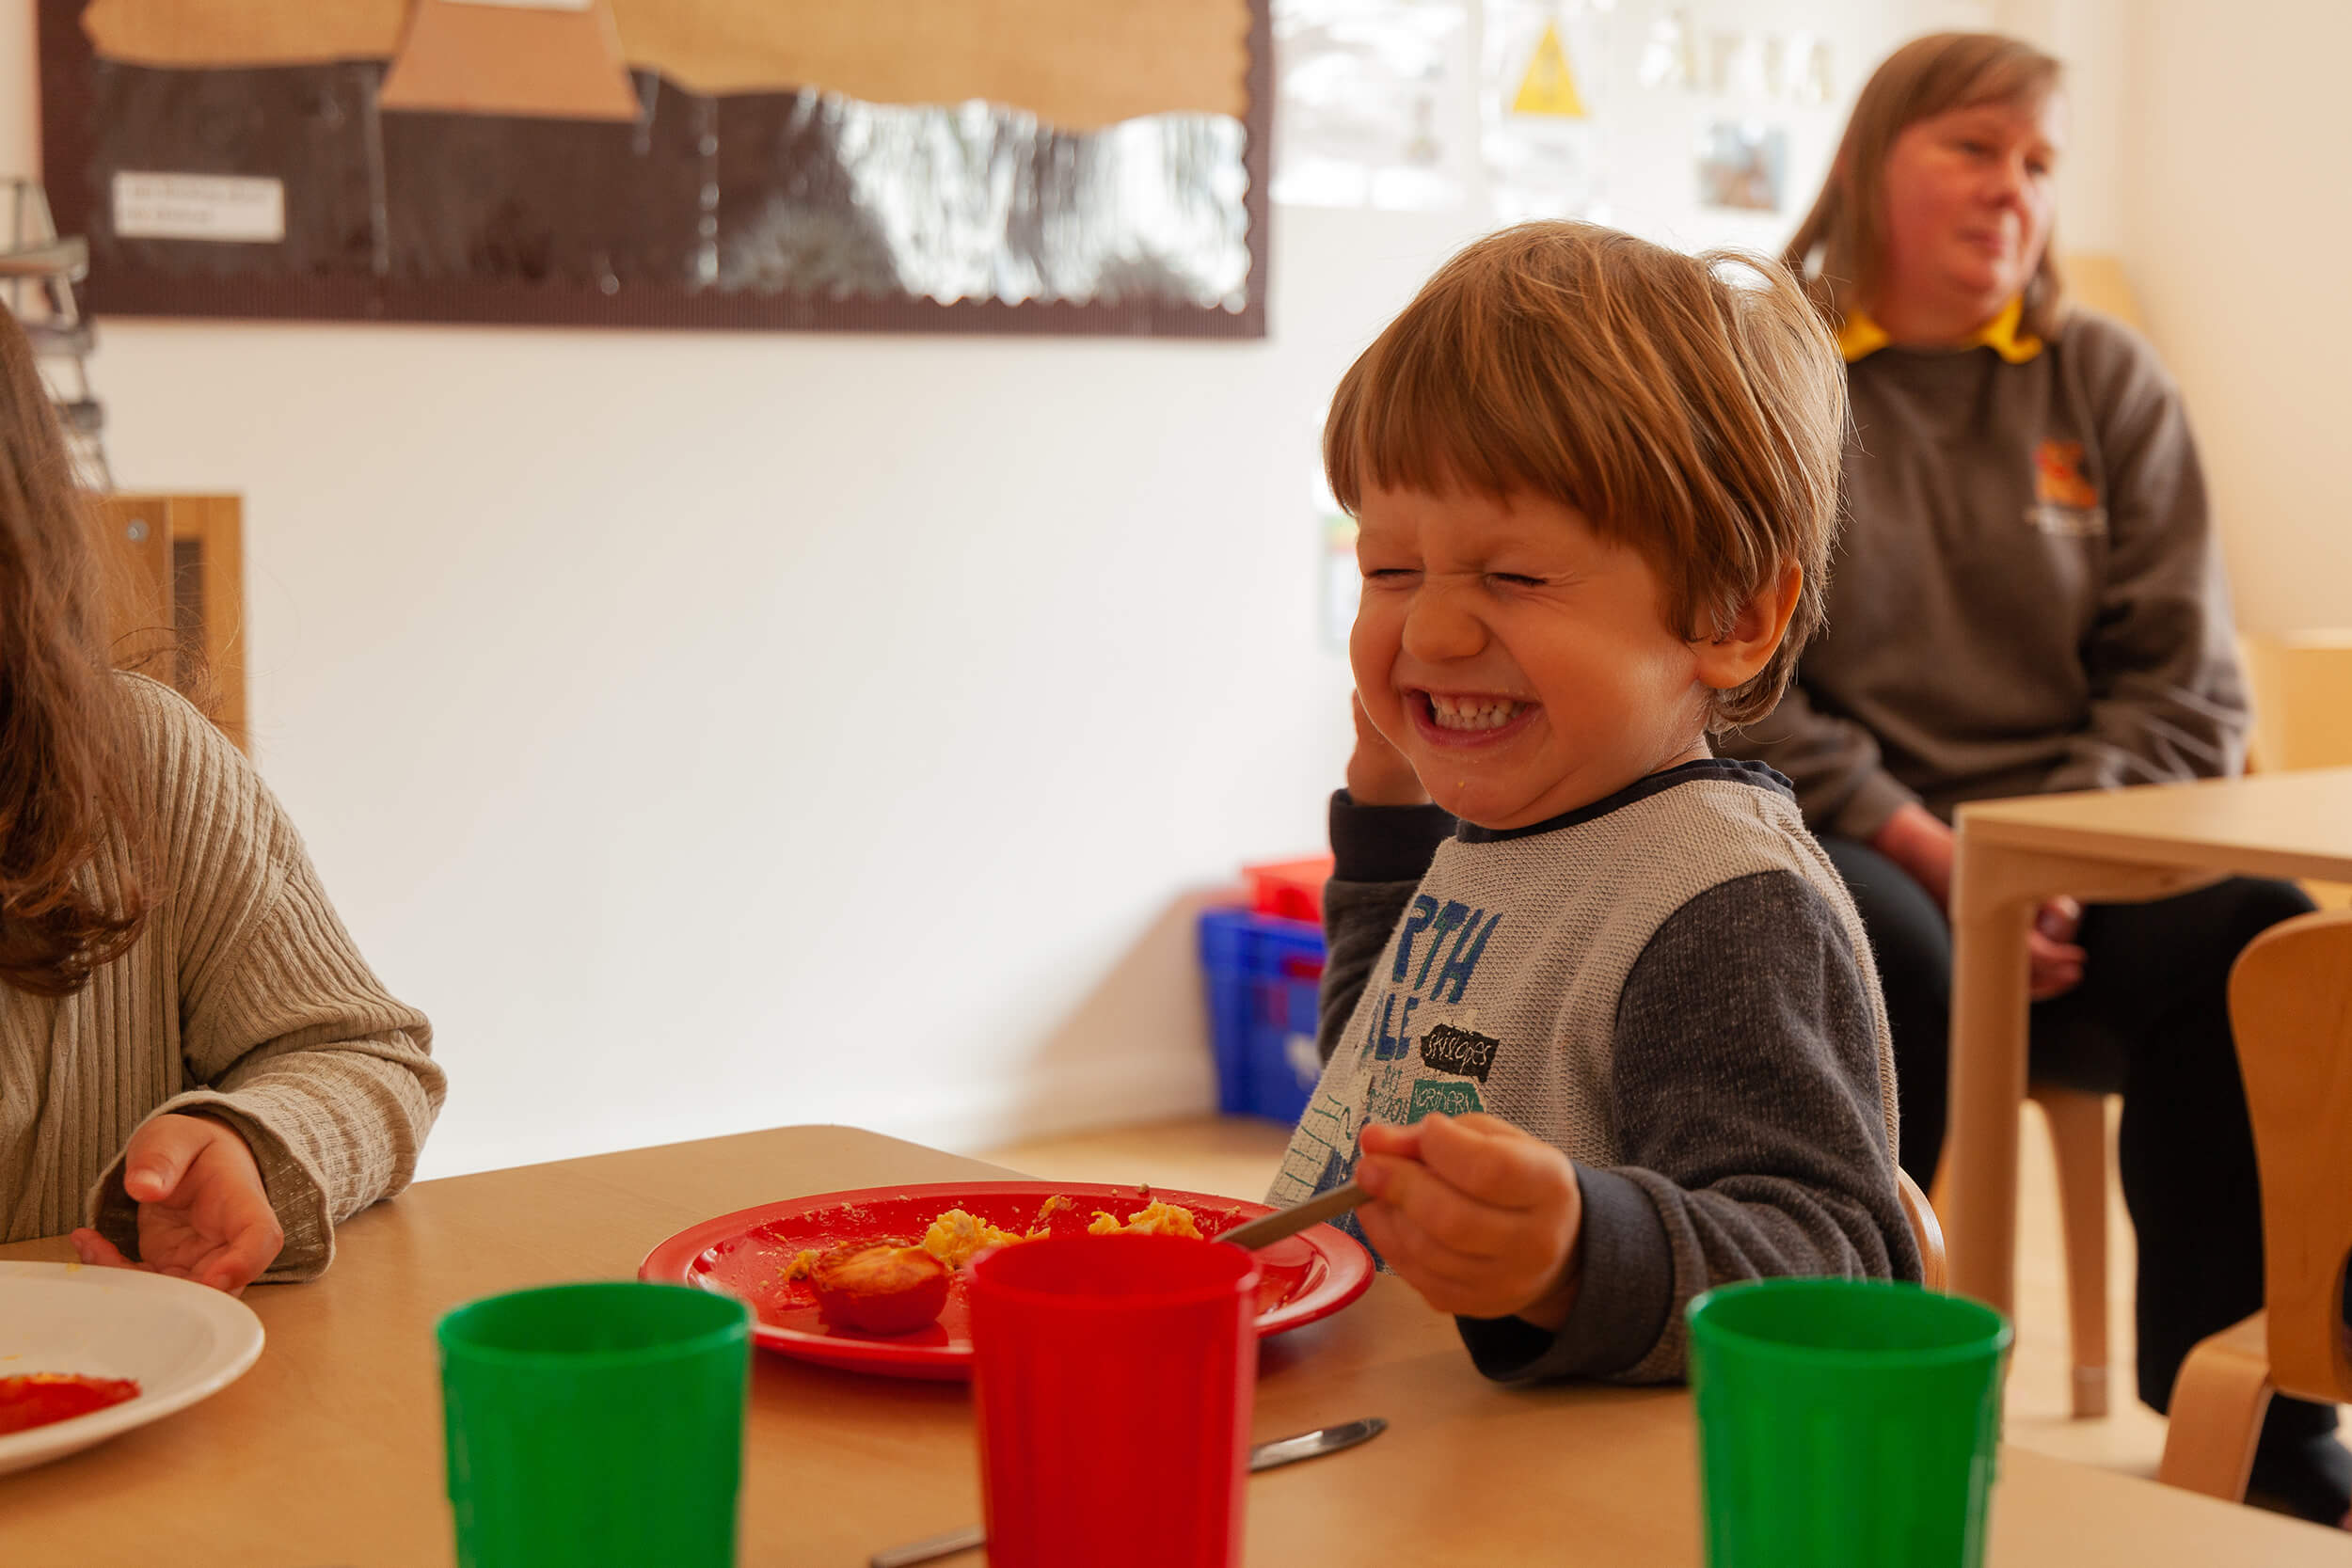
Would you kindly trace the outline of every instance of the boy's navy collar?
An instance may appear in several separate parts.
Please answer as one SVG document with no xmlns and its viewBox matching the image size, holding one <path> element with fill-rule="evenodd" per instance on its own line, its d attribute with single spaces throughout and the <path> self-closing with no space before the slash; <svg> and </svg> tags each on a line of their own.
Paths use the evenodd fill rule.
<svg viewBox="0 0 2352 1568">
<path fill-rule="evenodd" d="M 1511 829 L 1487 829 L 1464 820 L 1457 823 L 1455 836 L 1462 842 L 1484 843 L 1502 842 L 1549 832 L 1587 823 L 1683 783 L 1706 779 L 1722 779 L 1776 792 L 1794 802 L 1793 784 L 1769 765 L 1758 761 L 1715 757 L 1691 762 L 1642 777 L 1617 792 L 1587 805 L 1535 824 Z"/>
</svg>

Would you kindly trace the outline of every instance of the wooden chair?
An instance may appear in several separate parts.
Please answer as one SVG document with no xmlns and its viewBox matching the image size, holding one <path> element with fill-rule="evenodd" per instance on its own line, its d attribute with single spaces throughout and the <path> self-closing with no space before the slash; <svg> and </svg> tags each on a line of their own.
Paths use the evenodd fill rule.
<svg viewBox="0 0 2352 1568">
<path fill-rule="evenodd" d="M 1946 1253 L 1941 1227 L 1927 1196 L 1908 1175 L 1899 1167 L 1896 1172 L 1899 1194 L 1907 1218 L 1915 1233 L 1923 1264 L 1923 1285 L 1930 1291 L 1942 1291 L 1946 1289 Z"/>
<path fill-rule="evenodd" d="M 2301 631 L 2283 635 L 2245 633 L 2237 644 L 2251 701 L 2253 760 L 2265 772 L 2352 766 L 2352 629 Z"/>
<path fill-rule="evenodd" d="M 2071 1409 L 2075 1419 L 2105 1418 L 2109 1409 L 2108 1276 L 2108 1161 L 2106 1094 L 2039 1082 L 2029 1085 L 2028 1096 L 2042 1111 L 2052 1145 L 2059 1206 L 2072 1369 Z"/>
<path fill-rule="evenodd" d="M 2352 1354 L 2347 1354 L 2342 1295 L 2347 1252 L 2352 1246 L 2352 911 L 2327 911 L 2286 921 L 2257 937 L 2239 957 L 2230 978 L 2230 1007 L 2260 1165 L 2265 1264 L 2265 1310 L 2197 1344 L 2175 1381 L 2160 1481 L 2233 1501 L 2243 1498 L 2263 1418 L 2275 1391 L 2325 1402 L 2352 1400 Z"/>
<path fill-rule="evenodd" d="M 2105 1093 L 2035 1081 L 2026 1092 L 2042 1112 L 2052 1145 L 2059 1205 L 2072 1370 L 2071 1410 L 2075 1419 L 2103 1418 L 2109 1411 L 2109 1357 L 2107 1273 L 2108 1157 Z"/>
</svg>

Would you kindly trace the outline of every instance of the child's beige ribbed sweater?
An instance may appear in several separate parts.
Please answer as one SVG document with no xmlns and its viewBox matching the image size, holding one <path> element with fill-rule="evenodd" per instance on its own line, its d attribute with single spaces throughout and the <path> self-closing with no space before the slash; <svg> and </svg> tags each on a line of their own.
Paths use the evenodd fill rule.
<svg viewBox="0 0 2352 1568">
<path fill-rule="evenodd" d="M 135 1209 L 123 1195 L 119 1157 L 132 1132 L 157 1112 L 200 1110 L 231 1123 L 252 1146 L 286 1240 L 265 1280 L 315 1276 L 332 1258 L 334 1223 L 405 1186 L 445 1091 L 424 1016 L 391 998 L 373 975 L 333 911 L 291 821 L 246 760 L 174 691 L 143 677 L 125 676 L 126 694 L 139 719 L 155 905 L 135 944 L 67 999 L 40 998 L 0 981 L 0 1243 L 53 1234 L 90 1222 L 128 1253 L 135 1248 Z"/>
</svg>

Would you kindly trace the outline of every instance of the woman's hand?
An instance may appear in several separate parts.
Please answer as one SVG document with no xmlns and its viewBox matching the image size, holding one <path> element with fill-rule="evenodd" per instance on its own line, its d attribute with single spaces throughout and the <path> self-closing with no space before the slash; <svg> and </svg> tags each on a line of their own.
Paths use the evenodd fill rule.
<svg viewBox="0 0 2352 1568">
<path fill-rule="evenodd" d="M 1948 913 L 1955 844 L 1953 832 L 1921 805 L 1905 803 L 1872 840 L 1870 846 L 1900 866 L 1925 888 Z M 2086 951 L 2073 942 L 2083 913 L 2079 902 L 2060 895 L 2044 902 L 2037 911 L 2028 933 L 2029 995 L 2033 1001 L 2046 1000 L 2070 990 L 2082 980 Z"/>
<path fill-rule="evenodd" d="M 1346 771 L 1345 783 L 1351 800 L 1361 806 L 1412 806 L 1425 804 L 1431 800 L 1406 758 L 1371 723 L 1359 696 L 1351 695 L 1356 742 Z"/>
<path fill-rule="evenodd" d="M 140 1261 L 132 1261 L 94 1229 L 75 1229 L 71 1239 L 83 1263 L 142 1269 L 183 1278 L 236 1294 L 266 1270 L 282 1247 L 284 1238 L 249 1147 L 232 1128 L 209 1117 L 168 1114 L 151 1117 L 134 1133 L 125 1156 L 124 1192 L 136 1202 Z"/>
<path fill-rule="evenodd" d="M 2037 911 L 2026 940 L 2029 961 L 2029 993 L 2033 1001 L 2046 1000 L 2070 990 L 2082 980 L 2086 950 L 2074 942 L 2083 911 L 2078 901 L 2062 895 L 2045 901 Z"/>
<path fill-rule="evenodd" d="M 1390 1265 L 1438 1310 L 1483 1319 L 1515 1315 L 1554 1331 L 1566 1321 L 1580 1281 L 1581 1199 L 1573 1166 L 1565 1155 L 1508 1122 L 1482 1113 L 1454 1118 L 1436 1114 L 1407 1128 L 1371 1124 L 1364 1129 L 1355 1178 L 1374 1197 L 1357 1212 L 1365 1235 Z"/>
<path fill-rule="evenodd" d="M 1955 834 L 1947 825 L 1917 802 L 1905 802 L 1870 841 L 1870 847 L 1893 862 L 1918 882 L 1948 915 L 1955 850 Z"/>
</svg>

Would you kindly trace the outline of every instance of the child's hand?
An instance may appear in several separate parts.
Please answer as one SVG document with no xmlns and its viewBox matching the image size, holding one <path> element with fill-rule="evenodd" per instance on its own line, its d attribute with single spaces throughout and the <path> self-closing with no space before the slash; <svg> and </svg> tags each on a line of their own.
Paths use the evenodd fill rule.
<svg viewBox="0 0 2352 1568">
<path fill-rule="evenodd" d="M 1356 743 L 1346 769 L 1345 785 L 1356 804 L 1371 806 L 1411 806 L 1428 803 L 1430 798 L 1408 761 L 1370 721 L 1359 695 L 1351 696 Z"/>
<path fill-rule="evenodd" d="M 264 1272 L 280 1251 L 284 1238 L 252 1154 L 242 1136 L 225 1123 L 204 1117 L 171 1114 L 151 1117 L 135 1132 L 126 1152 L 124 1188 L 137 1205 L 140 1262 L 133 1262 L 94 1229 L 76 1229 L 71 1238 L 83 1263 L 138 1268 L 185 1278 L 235 1294 Z"/>
<path fill-rule="evenodd" d="M 1366 1126 L 1355 1177 L 1374 1196 L 1357 1212 L 1363 1232 L 1391 1266 L 1438 1310 L 1482 1319 L 1515 1315 L 1553 1330 L 1565 1322 L 1575 1297 L 1581 1252 L 1581 1192 L 1567 1157 L 1512 1124 L 1481 1113 L 1454 1118 L 1436 1114 L 1410 1127 Z"/>
</svg>

